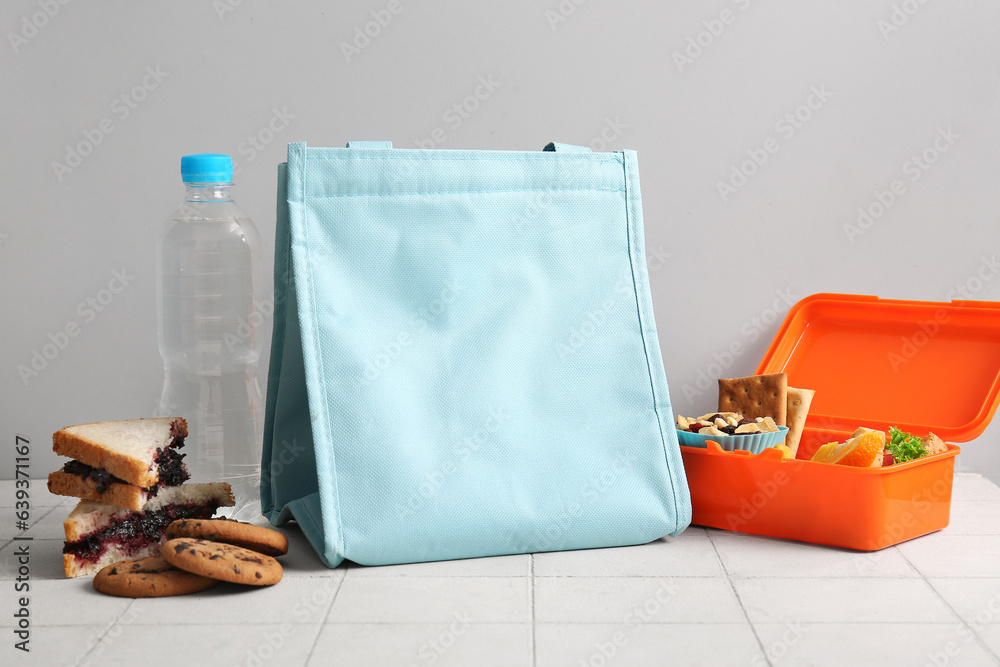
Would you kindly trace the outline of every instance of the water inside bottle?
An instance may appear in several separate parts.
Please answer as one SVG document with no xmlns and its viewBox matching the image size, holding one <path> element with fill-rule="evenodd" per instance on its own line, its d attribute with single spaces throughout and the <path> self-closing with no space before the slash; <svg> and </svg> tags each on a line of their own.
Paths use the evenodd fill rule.
<svg viewBox="0 0 1000 667">
<path fill-rule="evenodd" d="M 260 247 L 253 224 L 231 202 L 220 202 L 175 214 L 161 246 L 160 264 L 161 288 L 160 346 L 166 372 L 160 409 L 166 414 L 187 418 L 189 426 L 185 461 L 194 482 L 225 481 L 231 483 L 236 501 L 235 508 L 224 508 L 232 518 L 251 519 L 260 517 L 259 496 L 260 444 L 264 405 L 255 370 L 260 353 L 259 332 L 254 332 L 255 312 L 260 306 L 255 292 L 256 252 Z"/>
</svg>

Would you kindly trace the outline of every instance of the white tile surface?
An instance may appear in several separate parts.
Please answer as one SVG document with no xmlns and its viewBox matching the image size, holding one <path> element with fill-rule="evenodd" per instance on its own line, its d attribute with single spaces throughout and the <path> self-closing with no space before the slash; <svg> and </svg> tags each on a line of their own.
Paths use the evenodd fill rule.
<svg viewBox="0 0 1000 667">
<path fill-rule="evenodd" d="M 718 559 L 703 528 L 693 527 L 675 538 L 667 537 L 649 544 L 627 547 L 541 553 L 533 555 L 535 577 L 590 576 L 662 577 L 667 576 L 719 576 L 723 574 Z"/>
<path fill-rule="evenodd" d="M 953 502 L 949 525 L 942 532 L 947 535 L 1000 535 L 1000 514 L 997 510 L 997 502 L 980 500 L 978 501 L 961 501 Z"/>
<path fill-rule="evenodd" d="M 772 666 L 782 667 L 789 665 L 904 665 L 939 667 L 978 666 L 995 664 L 995 658 L 975 637 L 968 629 L 958 623 L 914 624 L 857 622 L 829 624 L 789 623 L 783 624 L 754 624 Z"/>
<path fill-rule="evenodd" d="M 191 596 L 136 600 L 130 612 L 134 617 L 130 623 L 137 625 L 171 624 L 176 618 L 184 618 L 187 623 L 230 625 L 242 623 L 247 609 L 254 609 L 254 622 L 279 624 L 286 622 L 298 624 L 323 623 L 343 581 L 343 572 L 333 571 L 331 575 L 321 580 L 301 577 L 284 580 L 277 585 L 266 587 L 252 587 L 223 583 L 210 590 Z"/>
<path fill-rule="evenodd" d="M 416 665 L 496 667 L 531 664 L 531 626 L 527 623 L 496 624 L 488 623 L 474 623 L 458 620 L 447 623 L 395 624 L 329 624 L 323 627 L 311 659 L 308 664 L 312 666 L 333 665 L 340 667 L 368 667 L 372 665 Z"/>
<path fill-rule="evenodd" d="M 21 639 L 12 639 L 10 644 L 4 643 L 0 649 L 4 665 L 28 665 L 42 667 L 61 665 L 77 667 L 96 667 L 99 661 L 85 659 L 86 655 L 100 643 L 101 637 L 108 628 L 92 626 L 40 626 L 32 629 L 28 646 L 30 652 L 26 653 L 12 648 L 13 642 Z M 11 631 L 4 629 L 5 634 Z"/>
<path fill-rule="evenodd" d="M 959 501 L 979 500 L 990 501 L 1000 501 L 1000 488 L 984 476 L 974 473 L 955 473 L 954 478 L 952 496 L 953 503 Z"/>
<path fill-rule="evenodd" d="M 654 624 L 646 625 L 624 624 L 559 624 L 539 623 L 536 634 L 537 667 L 549 667 L 603 665 L 646 666 L 675 665 L 717 667 L 754 665 L 751 658 L 761 652 L 750 626 L 746 622 L 729 624 Z"/>
<path fill-rule="evenodd" d="M 19 572 L 18 551 L 20 546 L 28 545 L 30 574 L 32 580 L 65 580 L 62 551 L 64 544 L 63 540 L 46 539 L 42 540 L 36 539 L 29 541 L 12 541 L 0 550 L 0 581 L 14 579 Z"/>
<path fill-rule="evenodd" d="M 368 622 L 415 623 L 452 622 L 457 618 L 468 619 L 475 623 L 530 622 L 529 581 L 526 577 L 347 577 L 344 581 L 328 619 L 329 623 L 364 623 Z"/>
<path fill-rule="evenodd" d="M 29 609 L 33 625 L 42 626 L 89 626 L 100 629 L 117 619 L 135 601 L 125 598 L 117 598 L 98 594 L 93 590 L 91 577 L 83 577 L 70 580 L 29 581 L 28 596 L 30 600 Z M 0 624 L 4 627 L 14 627 L 13 607 L 8 614 L 6 610 L 0 616 Z M 15 602 L 15 595 L 8 597 L 5 590 L 4 601 L 9 601 L 12 608 Z"/>
<path fill-rule="evenodd" d="M 980 577 L 1000 577 L 1000 535 L 948 535 L 940 532 L 900 544 L 897 548 L 922 574 L 928 577 L 965 576 Z"/>
<path fill-rule="evenodd" d="M 734 533 L 720 530 L 713 530 L 708 533 L 715 545 L 729 575 L 739 577 L 916 577 L 920 575 L 895 548 L 889 548 L 874 552 L 859 552 L 821 545 L 805 544 L 781 539 Z"/>
<path fill-rule="evenodd" d="M 64 539 L 65 535 L 63 524 L 75 505 L 74 503 L 68 506 L 61 506 L 39 510 L 35 512 L 33 522 L 24 534 L 39 539 Z"/>
<path fill-rule="evenodd" d="M 598 623 L 627 623 L 636 619 L 653 623 L 676 623 L 741 622 L 745 618 L 727 580 L 723 578 L 695 577 L 673 578 L 574 577 L 563 578 L 550 577 L 535 579 L 535 619 L 540 622 Z"/>
<path fill-rule="evenodd" d="M 865 553 L 694 527 L 680 536 L 639 546 L 381 567 L 325 567 L 294 524 L 282 528 L 291 541 L 282 582 L 271 588 L 245 589 L 227 583 L 195 596 L 132 601 L 99 595 L 92 590 L 92 577 L 66 580 L 61 570 L 62 523 L 73 502 L 38 510 L 31 527 L 30 600 L 32 653 L 25 656 L 0 643 L 0 664 L 53 665 L 133 665 L 140 652 L 146 666 L 186 664 L 254 665 L 475 666 L 684 665 L 1000 665 L 1000 490 L 976 475 L 956 475 L 950 528 L 879 552 Z M 14 628 L 15 542 L 0 543 L 0 626 L 6 634 Z M 0 500 L 12 491 L 11 482 L 0 482 Z"/>
<path fill-rule="evenodd" d="M 967 624 L 973 627 L 988 625 L 1000 625 L 1000 578 L 952 577 L 954 578 L 937 578 L 929 579 L 930 584 Z"/>
<path fill-rule="evenodd" d="M 61 507 L 36 507 L 29 510 L 28 526 L 27 530 L 23 530 L 18 527 L 18 520 L 16 512 L 22 511 L 14 508 L 0 508 L 0 539 L 6 540 L 18 535 L 28 535 L 36 538 L 57 538 L 63 535 L 62 523 L 68 515 L 70 510 L 63 511 Z"/>
<path fill-rule="evenodd" d="M 23 484 L 20 488 L 27 490 L 31 509 L 50 508 L 71 503 L 75 505 L 80 500 L 74 498 L 52 494 L 47 490 L 47 479 L 32 479 L 26 488 Z M 0 480 L 0 509 L 14 508 L 19 500 L 25 499 L 17 494 L 18 488 L 13 480 Z"/>
<path fill-rule="evenodd" d="M 975 632 L 980 642 L 995 656 L 1000 656 L 1000 625 L 994 624 L 975 629 Z M 994 658 L 995 662 L 992 664 L 1000 664 L 1000 659 Z"/>
<path fill-rule="evenodd" d="M 734 578 L 734 584 L 751 622 L 800 622 L 813 621 L 834 623 L 853 622 L 891 622 L 927 623 L 958 622 L 957 618 L 924 579 L 861 578 L 857 579 L 840 578 L 786 579 L 769 577 L 748 579 Z"/>
<path fill-rule="evenodd" d="M 176 624 L 167 629 L 160 626 L 133 625 L 124 622 L 111 628 L 79 665 L 101 667 L 107 665 L 136 666 L 137 656 L 143 656 L 142 664 L 197 665 L 305 665 L 320 630 L 320 625 L 266 624 L 251 622 L 221 628 L 211 625 L 189 624 Z"/>
<path fill-rule="evenodd" d="M 362 566 L 351 563 L 345 564 L 344 568 L 348 570 L 352 576 L 362 577 L 377 576 L 439 577 L 443 576 L 456 577 L 470 576 L 475 577 L 509 577 L 513 576 L 524 577 L 529 573 L 530 559 L 529 555 L 517 555 L 432 562 L 372 567 Z"/>
</svg>

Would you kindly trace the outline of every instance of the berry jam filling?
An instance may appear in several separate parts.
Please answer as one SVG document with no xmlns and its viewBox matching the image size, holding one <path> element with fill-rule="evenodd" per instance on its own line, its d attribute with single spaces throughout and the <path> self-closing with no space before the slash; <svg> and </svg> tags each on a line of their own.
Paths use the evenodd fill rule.
<svg viewBox="0 0 1000 667">
<path fill-rule="evenodd" d="M 219 506 L 215 503 L 199 503 L 201 504 L 170 505 L 158 510 L 146 512 L 130 512 L 112 520 L 103 528 L 64 546 L 63 553 L 70 554 L 92 563 L 97 563 L 110 545 L 118 545 L 126 556 L 130 557 L 144 547 L 162 542 L 167 527 L 173 520 L 190 518 L 197 519 L 206 519 L 211 517 Z"/>
<path fill-rule="evenodd" d="M 179 447 L 183 446 L 183 440 L 187 437 L 188 433 L 186 421 L 182 419 L 174 419 L 171 424 L 170 431 L 170 437 L 177 443 L 176 446 Z"/>
<path fill-rule="evenodd" d="M 71 460 L 63 466 L 62 471 L 68 474 L 78 475 L 83 478 L 92 480 L 96 482 L 96 491 L 103 494 L 113 483 L 126 484 L 126 482 L 103 469 L 93 467 L 76 460 Z"/>
<path fill-rule="evenodd" d="M 188 480 L 190 476 L 183 462 L 184 455 L 175 450 L 184 446 L 188 432 L 186 422 L 181 419 L 175 419 L 171 424 L 170 430 L 171 442 L 167 447 L 158 450 L 153 462 L 157 467 L 160 486 L 177 486 Z"/>
<path fill-rule="evenodd" d="M 178 452 L 173 448 L 183 446 L 184 442 L 182 437 L 180 440 L 176 440 L 166 448 L 158 451 L 154 461 L 158 469 L 159 484 L 165 486 L 178 486 L 191 477 L 183 463 L 184 454 Z"/>
</svg>

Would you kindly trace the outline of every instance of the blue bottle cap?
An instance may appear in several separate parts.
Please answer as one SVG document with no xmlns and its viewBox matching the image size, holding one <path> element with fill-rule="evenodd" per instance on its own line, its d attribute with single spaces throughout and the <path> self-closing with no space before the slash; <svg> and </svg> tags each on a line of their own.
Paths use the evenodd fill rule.
<svg viewBox="0 0 1000 667">
<path fill-rule="evenodd" d="M 183 156 L 181 160 L 181 172 L 183 183 L 227 183 L 232 182 L 232 160 L 230 156 L 222 154 L 203 153 Z"/>
</svg>

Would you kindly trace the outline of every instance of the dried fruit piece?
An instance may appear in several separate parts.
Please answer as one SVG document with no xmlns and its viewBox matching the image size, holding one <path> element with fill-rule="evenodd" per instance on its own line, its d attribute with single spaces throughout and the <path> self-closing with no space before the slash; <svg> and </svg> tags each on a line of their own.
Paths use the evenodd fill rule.
<svg viewBox="0 0 1000 667">
<path fill-rule="evenodd" d="M 774 447 L 782 451 L 783 458 L 790 459 L 794 459 L 795 455 L 789 447 L 783 443 L 780 443 Z"/>
</svg>

